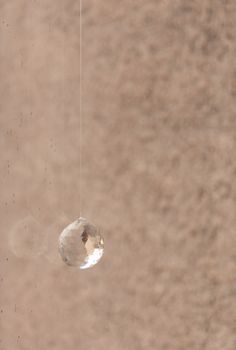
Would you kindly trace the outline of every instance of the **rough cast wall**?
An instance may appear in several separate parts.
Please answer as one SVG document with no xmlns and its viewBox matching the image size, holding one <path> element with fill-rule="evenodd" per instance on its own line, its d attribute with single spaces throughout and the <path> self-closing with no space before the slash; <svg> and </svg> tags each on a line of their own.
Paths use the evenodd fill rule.
<svg viewBox="0 0 236 350">
<path fill-rule="evenodd" d="M 64 266 L 58 259 L 56 244 L 58 233 L 80 213 L 79 165 L 79 1 L 69 0 L 12 1 L 0 0 L 0 98 L 1 264 L 1 323 L 0 350 L 106 350 L 168 350 L 236 350 L 236 252 L 235 236 L 236 172 L 236 2 L 232 0 L 146 0 L 84 0 L 83 37 L 82 206 L 82 214 L 101 227 L 104 232 L 106 248 L 102 262 L 93 269 L 81 272 Z M 17 229 L 24 219 L 33 222 L 32 231 L 33 256 L 21 258 L 14 255 L 14 249 L 29 252 Z"/>
</svg>

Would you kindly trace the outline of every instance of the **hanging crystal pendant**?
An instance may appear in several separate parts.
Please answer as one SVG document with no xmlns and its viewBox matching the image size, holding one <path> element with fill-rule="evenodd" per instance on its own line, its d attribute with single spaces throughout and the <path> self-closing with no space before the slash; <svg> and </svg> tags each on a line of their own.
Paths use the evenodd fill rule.
<svg viewBox="0 0 236 350">
<path fill-rule="evenodd" d="M 87 219 L 81 217 L 70 224 L 64 229 L 59 238 L 59 251 L 62 258 L 65 263 L 70 266 L 75 266 L 81 269 L 86 269 L 96 265 L 103 255 L 104 249 L 104 241 L 97 228 L 97 227 L 90 223 L 89 223 Z"/>
</svg>

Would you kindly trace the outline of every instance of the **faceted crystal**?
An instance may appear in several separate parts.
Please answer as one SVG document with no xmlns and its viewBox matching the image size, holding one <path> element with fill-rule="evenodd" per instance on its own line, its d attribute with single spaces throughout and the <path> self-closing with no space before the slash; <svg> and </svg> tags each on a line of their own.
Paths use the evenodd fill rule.
<svg viewBox="0 0 236 350">
<path fill-rule="evenodd" d="M 70 224 L 64 229 L 59 238 L 59 251 L 62 258 L 65 263 L 70 266 L 76 266 L 81 268 L 79 269 L 85 269 L 94 266 L 101 258 L 103 254 L 104 248 L 104 243 L 103 239 L 98 230 L 93 224 L 89 223 L 87 219 L 81 217 Z"/>
</svg>

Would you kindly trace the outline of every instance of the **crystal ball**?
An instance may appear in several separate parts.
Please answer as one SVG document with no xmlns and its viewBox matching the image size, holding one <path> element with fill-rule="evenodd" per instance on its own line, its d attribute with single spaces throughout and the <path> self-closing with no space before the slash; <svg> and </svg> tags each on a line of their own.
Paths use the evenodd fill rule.
<svg viewBox="0 0 236 350">
<path fill-rule="evenodd" d="M 103 255 L 104 249 L 104 241 L 97 227 L 81 216 L 80 218 L 76 220 L 67 226 L 62 232 L 59 238 L 59 252 L 63 261 L 70 266 L 78 267 L 81 269 L 86 269 L 96 265 Z"/>
</svg>

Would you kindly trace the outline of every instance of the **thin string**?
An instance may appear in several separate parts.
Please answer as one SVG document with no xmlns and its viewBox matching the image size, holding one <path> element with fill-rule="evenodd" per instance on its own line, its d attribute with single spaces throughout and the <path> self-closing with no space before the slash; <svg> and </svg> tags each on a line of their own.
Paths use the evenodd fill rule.
<svg viewBox="0 0 236 350">
<path fill-rule="evenodd" d="M 80 32 L 79 59 L 79 77 L 80 81 L 79 88 L 79 186 L 80 206 L 80 216 L 82 216 L 82 166 L 82 0 L 80 0 L 80 13 L 79 17 L 80 27 Z"/>
</svg>

